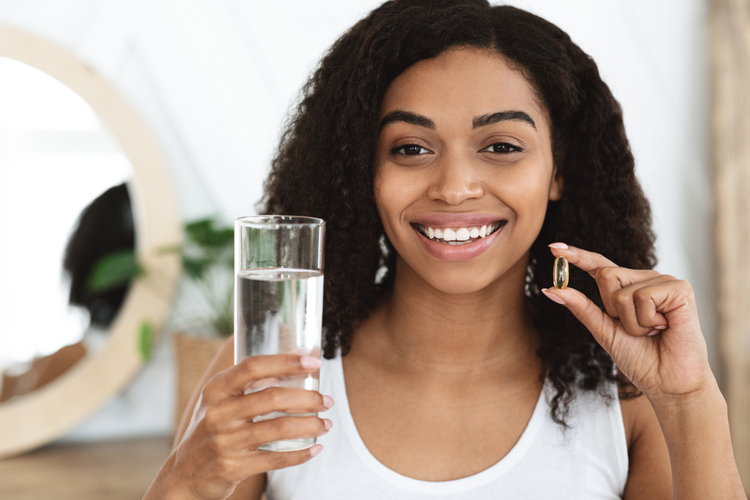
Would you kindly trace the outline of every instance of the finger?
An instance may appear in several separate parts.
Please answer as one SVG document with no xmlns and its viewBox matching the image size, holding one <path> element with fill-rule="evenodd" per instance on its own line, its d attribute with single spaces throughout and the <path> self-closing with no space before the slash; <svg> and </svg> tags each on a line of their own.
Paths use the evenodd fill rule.
<svg viewBox="0 0 750 500">
<path fill-rule="evenodd" d="M 301 356 L 294 354 L 279 354 L 267 356 L 253 356 L 245 359 L 222 373 L 207 384 L 207 389 L 229 395 L 242 395 L 257 381 L 263 379 L 280 379 L 312 373 L 320 368 L 321 364 L 320 359 L 309 356 Z"/>
<path fill-rule="evenodd" d="M 568 308 L 571 312 L 589 331 L 594 337 L 597 342 L 611 355 L 613 350 L 617 329 L 617 321 L 603 311 L 593 302 L 578 290 L 569 287 L 565 289 L 550 288 L 541 290 L 545 295 L 555 302 Z"/>
<path fill-rule="evenodd" d="M 265 464 L 261 470 L 277 470 L 301 464 L 320 454 L 323 449 L 323 445 L 317 444 L 310 448 L 298 451 L 284 452 L 261 451 L 256 454 L 255 459 Z"/>
<path fill-rule="evenodd" d="M 326 411 L 333 406 L 333 399 L 329 396 L 325 396 L 316 391 L 278 387 L 272 387 L 237 398 L 226 399 L 226 415 L 230 418 L 246 420 L 251 420 L 256 417 L 278 411 L 292 414 L 315 413 Z"/>
<path fill-rule="evenodd" d="M 300 439 L 319 437 L 327 433 L 332 426 L 332 422 L 328 419 L 324 419 L 314 416 L 282 416 L 258 421 L 245 428 L 244 436 L 237 435 L 238 439 L 242 439 L 249 449 L 257 449 L 265 444 L 281 440 Z"/>
<path fill-rule="evenodd" d="M 600 254 L 564 244 L 565 243 L 554 243 L 549 246 L 554 256 L 565 256 L 569 263 L 588 273 L 599 282 L 599 274 L 604 273 L 603 279 L 615 282 L 619 284 L 619 288 L 623 288 L 633 283 L 646 280 L 661 275 L 656 271 L 652 270 L 634 269 L 623 268 L 619 266 Z"/>
<path fill-rule="evenodd" d="M 612 301 L 612 296 L 620 290 L 632 284 L 652 279 L 661 275 L 657 271 L 649 270 L 637 270 L 619 267 L 610 260 L 600 254 L 588 251 L 561 243 L 552 243 L 550 248 L 554 256 L 565 256 L 570 264 L 572 264 L 586 272 L 596 280 L 605 309 L 609 315 L 615 318 L 619 317 L 617 309 Z"/>
<path fill-rule="evenodd" d="M 596 279 L 596 272 L 602 268 L 618 268 L 616 264 L 600 254 L 588 251 L 562 243 L 561 242 L 549 244 L 551 251 L 556 257 L 563 256 L 572 264 L 588 273 Z"/>
<path fill-rule="evenodd" d="M 654 293 L 661 284 L 675 281 L 672 276 L 660 275 L 655 278 L 647 281 L 635 283 L 615 292 L 611 298 L 618 317 L 626 331 L 632 335 L 638 336 L 651 334 L 656 329 L 664 329 L 667 325 L 667 319 L 656 310 L 656 304 L 654 300 Z"/>
</svg>

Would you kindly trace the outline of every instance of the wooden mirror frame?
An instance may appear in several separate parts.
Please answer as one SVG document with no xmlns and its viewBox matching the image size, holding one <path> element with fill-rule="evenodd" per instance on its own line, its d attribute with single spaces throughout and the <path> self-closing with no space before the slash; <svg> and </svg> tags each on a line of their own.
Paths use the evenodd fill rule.
<svg viewBox="0 0 750 500">
<path fill-rule="evenodd" d="M 138 344 L 138 332 L 142 323 L 147 320 L 157 332 L 168 314 L 181 269 L 178 254 L 159 252 L 162 248 L 180 243 L 183 237 L 182 226 L 168 170 L 157 143 L 146 124 L 119 91 L 71 53 L 55 44 L 19 29 L 0 24 L 0 56 L 9 57 L 39 69 L 68 86 L 88 103 L 110 130 L 133 166 L 133 178 L 128 184 L 131 197 L 135 224 L 136 254 L 146 273 L 133 282 L 112 326 L 106 344 L 101 351 L 86 356 L 57 379 L 27 395 L 0 404 L 0 458 L 28 451 L 60 437 L 102 406 L 106 401 L 124 388 L 143 363 Z"/>
</svg>

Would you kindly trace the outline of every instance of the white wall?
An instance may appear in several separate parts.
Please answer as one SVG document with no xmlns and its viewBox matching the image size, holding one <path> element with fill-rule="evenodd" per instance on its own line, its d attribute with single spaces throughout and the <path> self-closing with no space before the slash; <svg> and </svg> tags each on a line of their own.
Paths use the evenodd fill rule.
<svg viewBox="0 0 750 500">
<path fill-rule="evenodd" d="M 57 42 L 71 50 L 120 88 L 142 113 L 160 141 L 171 168 L 179 196 L 181 212 L 186 220 L 214 213 L 227 221 L 250 212 L 261 194 L 261 184 L 283 122 L 302 84 L 326 48 L 346 29 L 379 2 L 375 0 L 278 1 L 222 0 L 24 0 L 0 0 L 0 22 L 16 25 Z M 716 367 L 711 240 L 711 198 L 708 167 L 706 8 L 702 0 L 518 0 L 507 2 L 532 11 L 559 25 L 599 63 L 600 71 L 622 104 L 640 179 L 653 206 L 660 271 L 688 279 L 695 288 L 704 330 L 708 338 L 712 364 Z M 154 360 L 123 394 L 72 434 L 71 439 L 168 432 L 171 424 L 172 385 L 171 356 L 167 340 L 162 340 Z"/>
</svg>

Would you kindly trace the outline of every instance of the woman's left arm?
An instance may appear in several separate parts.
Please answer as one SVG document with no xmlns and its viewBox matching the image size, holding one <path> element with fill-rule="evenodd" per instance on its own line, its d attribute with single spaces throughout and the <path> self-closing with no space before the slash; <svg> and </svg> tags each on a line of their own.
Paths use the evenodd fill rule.
<svg viewBox="0 0 750 500">
<path fill-rule="evenodd" d="M 706 345 L 700 327 L 692 289 L 687 282 L 649 270 L 633 270 L 619 267 L 601 255 L 558 243 L 551 245 L 553 255 L 566 257 L 570 263 L 587 272 L 596 280 L 605 310 L 603 311 L 583 294 L 572 288 L 543 290 L 550 299 L 565 306 L 585 325 L 600 344 L 612 357 L 617 366 L 649 400 L 658 419 L 668 448 L 673 477 L 674 498 L 679 500 L 716 498 L 746 500 L 732 450 L 726 404 L 708 364 Z"/>
</svg>

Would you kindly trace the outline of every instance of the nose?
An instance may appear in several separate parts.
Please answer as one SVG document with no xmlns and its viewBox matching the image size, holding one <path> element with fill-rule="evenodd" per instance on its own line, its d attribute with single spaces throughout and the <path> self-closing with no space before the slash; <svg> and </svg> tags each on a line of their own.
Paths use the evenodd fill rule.
<svg viewBox="0 0 750 500">
<path fill-rule="evenodd" d="M 468 160 L 452 159 L 446 158 L 442 165 L 434 165 L 435 177 L 428 190 L 428 196 L 431 200 L 444 202 L 450 205 L 458 205 L 467 200 L 481 198 L 484 194 L 484 186 L 476 170 Z"/>
</svg>

